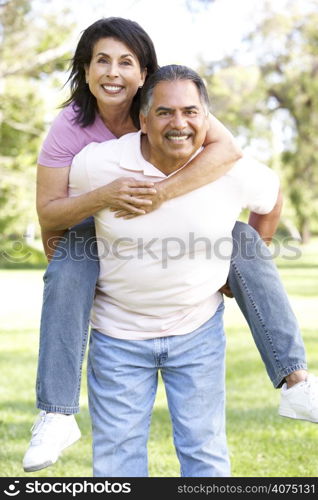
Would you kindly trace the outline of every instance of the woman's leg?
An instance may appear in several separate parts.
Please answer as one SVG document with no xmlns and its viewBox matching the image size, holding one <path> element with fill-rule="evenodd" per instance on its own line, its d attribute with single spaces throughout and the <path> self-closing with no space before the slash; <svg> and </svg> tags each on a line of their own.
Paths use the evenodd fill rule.
<svg viewBox="0 0 318 500">
<path fill-rule="evenodd" d="M 237 221 L 233 231 L 233 250 L 228 282 L 234 296 L 251 330 L 253 337 L 274 387 L 280 387 L 284 381 L 285 377 L 296 370 L 303 370 L 307 369 L 305 351 L 299 327 L 269 250 L 263 242 L 256 231 L 249 225 Z"/>
<path fill-rule="evenodd" d="M 42 410 L 33 428 L 32 439 L 23 461 L 24 470 L 30 472 L 41 469 L 55 463 L 64 448 L 74 443 L 80 436 L 80 431 L 74 418 L 73 414 L 79 411 L 79 399 L 82 365 L 86 347 L 90 313 L 95 292 L 96 283 L 99 273 L 99 265 L 93 218 L 89 218 L 65 233 L 61 239 L 44 276 L 44 293 L 41 320 L 38 368 L 36 387 L 37 397 L 37 407 Z"/>
<path fill-rule="evenodd" d="M 233 231 L 233 239 L 234 245 L 228 282 L 238 304 L 248 323 L 256 344 L 267 370 L 269 376 L 275 388 L 282 386 L 279 412 L 281 416 L 318 423 L 318 378 L 312 374 L 308 375 L 307 370 L 305 350 L 299 327 L 269 250 L 254 229 L 250 226 L 237 221 Z"/>
<path fill-rule="evenodd" d="M 40 331 L 40 341 L 37 380 L 36 386 L 37 396 L 37 407 L 48 412 L 71 414 L 79 412 L 79 399 L 82 364 L 86 348 L 90 313 L 94 297 L 96 284 L 99 273 L 99 264 L 97 253 L 94 221 L 90 218 L 68 231 L 61 240 L 44 276 L 44 292 Z"/>
</svg>

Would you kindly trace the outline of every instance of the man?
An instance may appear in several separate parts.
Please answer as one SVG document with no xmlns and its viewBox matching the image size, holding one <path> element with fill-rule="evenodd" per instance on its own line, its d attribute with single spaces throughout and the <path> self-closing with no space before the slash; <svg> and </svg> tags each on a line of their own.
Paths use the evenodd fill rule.
<svg viewBox="0 0 318 500">
<path fill-rule="evenodd" d="M 257 214 L 268 214 L 268 219 L 276 228 L 277 218 L 275 207 L 279 191 L 278 177 L 270 169 L 254 161 L 240 160 L 229 173 L 217 181 L 166 203 L 156 211 L 129 221 L 115 217 L 107 208 L 96 214 L 95 221 L 101 269 L 91 320 L 92 324 L 88 370 L 89 401 L 93 430 L 94 476 L 147 476 L 147 437 L 160 368 L 166 389 L 176 448 L 183 476 L 194 477 L 230 476 L 230 469 L 225 430 L 225 409 L 224 364 L 225 344 L 222 319 L 223 311 L 222 295 L 218 291 L 227 279 L 231 249 L 231 231 L 242 208 L 246 207 Z M 141 133 L 129 134 L 116 141 L 89 145 L 74 159 L 70 176 L 70 192 L 72 196 L 96 189 L 131 170 L 135 178 L 158 181 L 182 168 L 201 148 L 206 134 L 209 102 L 205 87 L 199 76 L 188 68 L 173 65 L 162 68 L 147 81 L 143 90 L 141 106 Z"/>
</svg>

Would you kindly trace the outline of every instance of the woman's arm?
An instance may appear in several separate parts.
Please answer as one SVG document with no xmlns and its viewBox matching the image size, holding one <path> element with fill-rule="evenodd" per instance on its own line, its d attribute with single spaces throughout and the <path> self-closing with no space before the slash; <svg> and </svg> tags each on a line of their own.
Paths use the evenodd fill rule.
<svg viewBox="0 0 318 500">
<path fill-rule="evenodd" d="M 214 116 L 210 114 L 209 119 L 210 124 L 204 145 L 204 149 L 183 168 L 162 181 L 156 183 L 156 193 L 151 196 L 152 204 L 144 208 L 148 213 L 159 207 L 163 202 L 187 193 L 212 182 L 218 179 L 228 172 L 232 167 L 234 163 L 242 157 L 242 152 L 238 146 L 229 130 L 218 120 Z M 119 217 L 132 218 L 139 214 L 132 214 L 125 210 L 120 210 L 115 214 Z"/>
<path fill-rule="evenodd" d="M 132 178 L 121 177 L 110 183 L 85 194 L 75 197 L 68 197 L 68 187 L 70 167 L 52 168 L 39 165 L 37 172 L 37 190 L 36 199 L 38 216 L 42 231 L 46 233 L 51 232 L 51 236 L 53 236 L 52 232 L 61 237 L 61 231 L 73 226 L 102 209 L 106 207 L 113 207 L 119 209 L 124 209 L 137 214 L 145 214 L 144 207 L 153 203 L 148 199 L 142 199 L 136 196 L 145 195 L 152 195 L 155 191 L 153 182 L 139 181 Z"/>
</svg>

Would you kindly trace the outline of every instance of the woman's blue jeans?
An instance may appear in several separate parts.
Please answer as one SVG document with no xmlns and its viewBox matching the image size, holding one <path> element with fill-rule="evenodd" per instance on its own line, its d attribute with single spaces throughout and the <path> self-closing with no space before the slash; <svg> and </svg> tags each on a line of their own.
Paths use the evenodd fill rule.
<svg viewBox="0 0 318 500">
<path fill-rule="evenodd" d="M 64 235 L 44 275 L 44 293 L 41 320 L 38 368 L 36 388 L 37 394 L 37 407 L 47 411 L 68 414 L 79 413 L 79 399 L 83 358 L 86 350 L 90 312 L 94 298 L 95 288 L 99 273 L 99 265 L 93 218 L 89 218 L 81 224 L 73 228 Z M 234 244 L 228 281 L 237 302 L 251 330 L 253 337 L 274 387 L 280 387 L 284 381 L 285 376 L 296 370 L 307 369 L 305 351 L 298 325 L 270 252 L 252 227 L 241 222 L 237 222 L 233 231 Z"/>
</svg>

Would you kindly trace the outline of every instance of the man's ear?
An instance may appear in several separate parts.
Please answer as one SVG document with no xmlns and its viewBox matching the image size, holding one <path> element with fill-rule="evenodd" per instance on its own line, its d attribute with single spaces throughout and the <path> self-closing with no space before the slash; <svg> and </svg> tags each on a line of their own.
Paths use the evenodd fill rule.
<svg viewBox="0 0 318 500">
<path fill-rule="evenodd" d="M 147 132 L 147 117 L 141 113 L 139 114 L 140 128 L 142 133 L 146 134 Z"/>
</svg>

